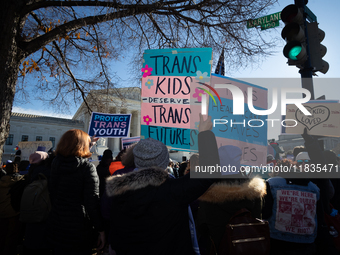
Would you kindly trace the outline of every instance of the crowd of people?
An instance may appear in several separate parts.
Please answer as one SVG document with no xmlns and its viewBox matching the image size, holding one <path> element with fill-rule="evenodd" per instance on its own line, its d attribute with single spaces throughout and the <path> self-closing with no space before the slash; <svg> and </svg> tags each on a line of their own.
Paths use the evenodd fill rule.
<svg viewBox="0 0 340 255">
<path fill-rule="evenodd" d="M 336 241 L 338 235 L 336 226 L 330 226 L 330 217 L 339 218 L 337 212 L 340 208 L 340 190 L 339 180 L 322 178 L 318 179 L 294 178 L 283 173 L 274 173 L 267 179 L 256 176 L 245 176 L 238 171 L 230 178 L 190 178 L 190 172 L 197 166 L 214 166 L 218 164 L 233 164 L 239 169 L 241 153 L 235 148 L 218 148 L 212 129 L 211 117 L 205 120 L 200 116 L 198 143 L 198 154 L 193 154 L 189 160 L 177 164 L 170 160 L 167 147 L 161 142 L 150 138 L 144 139 L 123 151 L 114 159 L 111 150 L 105 150 L 97 168 L 88 160 L 91 156 L 90 149 L 96 139 L 77 129 L 67 131 L 61 138 L 54 152 L 37 151 L 30 155 L 29 162 L 22 161 L 8 162 L 1 173 L 0 186 L 0 254 L 93 254 L 96 247 L 97 254 L 133 255 L 138 254 L 200 254 L 204 255 L 217 254 L 234 254 L 224 250 L 226 239 L 226 227 L 239 211 L 248 211 L 253 218 L 268 220 L 268 226 L 270 249 L 257 254 L 340 254 Z M 275 161 L 275 165 L 338 164 L 338 159 L 332 151 L 322 151 L 316 139 L 305 132 L 302 136 L 305 140 L 305 145 L 294 150 L 294 159 L 281 158 Z M 33 214 L 27 213 L 27 205 L 21 201 L 31 187 L 38 184 L 42 187 L 39 194 L 49 194 L 44 199 L 46 205 Z M 246 245 L 244 240 L 232 244 Z M 40 214 L 39 210 L 47 210 L 47 215 Z"/>
</svg>

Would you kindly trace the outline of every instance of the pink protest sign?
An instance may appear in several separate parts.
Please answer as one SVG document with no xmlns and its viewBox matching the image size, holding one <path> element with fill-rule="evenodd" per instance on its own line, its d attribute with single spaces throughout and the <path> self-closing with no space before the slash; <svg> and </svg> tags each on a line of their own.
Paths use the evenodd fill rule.
<svg viewBox="0 0 340 255">
<path fill-rule="evenodd" d="M 303 235 L 308 234 L 313 234 L 314 230 L 316 226 L 315 218 L 316 212 L 316 203 L 317 201 L 316 194 L 309 192 L 294 190 L 278 190 L 277 192 L 276 217 L 275 228 L 280 231 Z"/>
<path fill-rule="evenodd" d="M 170 149 L 189 151 L 197 151 L 197 126 L 199 114 L 193 114 L 193 110 L 201 110 L 200 91 L 197 94 L 191 93 L 198 86 L 204 86 L 199 83 L 205 83 L 209 84 L 210 80 L 212 60 L 212 48 L 194 48 L 192 49 L 174 49 L 146 50 L 143 57 L 144 61 L 142 70 L 143 75 L 141 87 L 142 88 L 141 99 L 141 139 L 150 137 L 163 142 Z"/>
</svg>

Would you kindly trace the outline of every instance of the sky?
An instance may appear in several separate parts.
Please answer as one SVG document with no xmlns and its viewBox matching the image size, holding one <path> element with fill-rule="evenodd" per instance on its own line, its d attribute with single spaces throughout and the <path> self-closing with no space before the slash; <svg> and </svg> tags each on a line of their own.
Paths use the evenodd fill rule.
<svg viewBox="0 0 340 255">
<path fill-rule="evenodd" d="M 340 100 L 340 79 L 335 79 L 340 77 L 340 56 L 339 45 L 340 41 L 339 24 L 337 20 L 340 14 L 340 0 L 309 0 L 307 6 L 317 17 L 319 28 L 325 32 L 325 38 L 321 43 L 327 47 L 327 52 L 323 59 L 329 63 L 329 71 L 325 74 L 318 72 L 318 77 L 314 77 L 314 86 L 315 98 L 325 95 L 327 99 L 336 100 Z M 284 39 L 278 41 L 277 46 L 272 50 L 276 52 L 265 59 L 261 64 L 259 68 L 249 67 L 225 75 L 236 79 L 264 78 L 297 78 L 293 84 L 289 83 L 286 87 L 299 87 L 299 81 L 300 75 L 297 68 L 286 64 L 287 60 L 283 55 L 282 51 L 285 44 Z M 18 106 L 14 104 L 12 112 L 24 113 L 65 118 L 72 118 L 77 109 L 75 108 L 71 114 L 56 113 L 51 109 L 46 108 L 41 102 L 32 100 L 31 102 L 23 105 Z M 293 4 L 294 0 L 279 0 L 279 3 L 269 10 L 267 14 L 272 14 L 281 11 L 286 5 Z M 266 36 L 280 37 L 282 29 L 285 25 L 280 20 L 280 26 L 276 28 L 272 28 L 266 31 Z M 122 73 L 124 79 L 124 73 L 128 68 L 128 63 L 118 62 L 111 67 Z M 255 80 L 262 82 L 254 84 L 268 88 L 270 96 L 272 87 L 278 87 L 272 82 L 265 82 L 261 79 Z M 279 128 L 268 128 L 268 139 L 273 138 L 277 139 L 280 132 Z M 125 78 L 129 75 L 126 73 Z M 269 99 L 269 107 L 271 102 Z"/>
</svg>

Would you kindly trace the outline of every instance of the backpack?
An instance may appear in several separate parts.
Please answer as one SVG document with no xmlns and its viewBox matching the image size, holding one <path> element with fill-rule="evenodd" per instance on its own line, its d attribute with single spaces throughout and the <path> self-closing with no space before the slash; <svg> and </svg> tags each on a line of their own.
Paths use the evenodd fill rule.
<svg viewBox="0 0 340 255">
<path fill-rule="evenodd" d="M 39 175 L 39 179 L 34 181 L 28 185 L 25 189 L 22 196 L 20 210 L 21 208 L 20 215 L 20 221 L 27 223 L 33 223 L 42 222 L 46 220 L 48 216 L 51 209 L 51 205 L 47 183 L 47 179 L 45 175 L 40 173 Z"/>
<path fill-rule="evenodd" d="M 226 254 L 231 255 L 237 254 L 238 255 L 269 255 L 270 251 L 270 235 L 269 226 L 268 222 L 258 219 L 254 218 L 249 210 L 244 208 L 234 214 L 227 225 L 218 250 L 217 254 L 222 255 Z"/>
</svg>

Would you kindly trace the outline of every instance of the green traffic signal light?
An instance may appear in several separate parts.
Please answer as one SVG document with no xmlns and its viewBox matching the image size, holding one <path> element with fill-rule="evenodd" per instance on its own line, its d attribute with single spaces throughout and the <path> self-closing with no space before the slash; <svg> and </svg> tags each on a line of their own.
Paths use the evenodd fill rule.
<svg viewBox="0 0 340 255">
<path fill-rule="evenodd" d="M 294 65 L 298 67 L 298 68 L 302 68 L 307 59 L 306 42 L 306 37 L 304 23 L 305 18 L 304 17 L 304 10 L 298 6 L 298 4 L 287 5 L 282 11 L 281 14 L 281 18 L 285 25 L 281 33 L 281 36 L 287 43 L 284 48 L 283 51 L 284 56 L 288 59 L 288 65 Z M 296 4 L 298 0 L 295 0 Z"/>
<path fill-rule="evenodd" d="M 288 63 L 289 64 L 294 64 L 292 65 L 300 64 L 304 63 L 306 61 L 307 57 L 306 50 L 302 43 L 298 41 L 290 41 L 284 48 L 283 53 L 286 58 L 288 58 L 289 61 L 293 61 Z"/>
<path fill-rule="evenodd" d="M 302 47 L 300 46 L 295 46 L 291 48 L 288 54 L 289 58 L 289 59 L 294 60 L 298 60 L 297 56 L 301 53 L 302 49 Z"/>
</svg>

